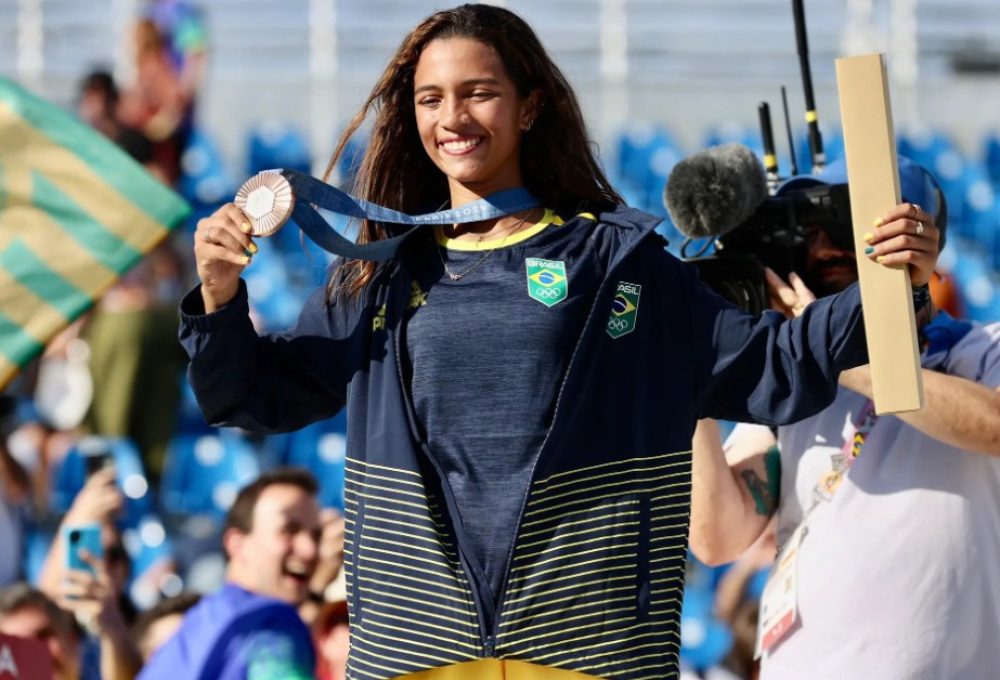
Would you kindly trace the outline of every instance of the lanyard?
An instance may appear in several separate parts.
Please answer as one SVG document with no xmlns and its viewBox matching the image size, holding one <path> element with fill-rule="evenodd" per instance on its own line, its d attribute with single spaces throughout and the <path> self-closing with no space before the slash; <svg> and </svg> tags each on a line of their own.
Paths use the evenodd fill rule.
<svg viewBox="0 0 1000 680">
<path fill-rule="evenodd" d="M 419 215 L 411 215 L 354 197 L 305 173 L 288 169 L 270 172 L 279 172 L 291 185 L 295 199 L 292 217 L 306 235 L 324 250 L 349 259 L 360 259 L 381 262 L 392 258 L 406 239 L 422 228 L 430 225 L 470 223 L 493 219 L 540 206 L 540 202 L 522 187 L 504 190 L 456 208 Z M 318 208 L 349 217 L 409 226 L 402 234 L 366 244 L 357 244 L 345 238 L 320 215 Z"/>
<path fill-rule="evenodd" d="M 832 500 L 844 477 L 859 457 L 868 436 L 878 419 L 872 400 L 867 400 L 853 423 L 854 431 L 852 435 L 847 437 L 840 454 L 831 457 L 832 461 L 831 469 L 824 473 L 814 488 L 813 495 L 813 503 L 806 515 L 810 514 L 820 502 Z"/>
</svg>

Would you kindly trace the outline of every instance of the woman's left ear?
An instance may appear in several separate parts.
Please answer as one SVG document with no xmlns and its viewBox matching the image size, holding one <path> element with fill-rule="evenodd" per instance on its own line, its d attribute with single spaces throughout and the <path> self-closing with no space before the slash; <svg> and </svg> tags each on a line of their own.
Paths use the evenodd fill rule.
<svg viewBox="0 0 1000 680">
<path fill-rule="evenodd" d="M 523 132 L 528 132 L 532 127 L 540 112 L 541 104 L 541 92 L 534 89 L 525 101 L 521 118 L 522 118 L 520 127 Z"/>
</svg>

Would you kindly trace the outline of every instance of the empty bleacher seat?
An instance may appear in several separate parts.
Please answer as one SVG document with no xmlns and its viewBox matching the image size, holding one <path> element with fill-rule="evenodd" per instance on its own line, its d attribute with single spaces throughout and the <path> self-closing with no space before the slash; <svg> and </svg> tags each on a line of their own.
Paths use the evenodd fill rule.
<svg viewBox="0 0 1000 680">
<path fill-rule="evenodd" d="M 1000 320 L 1000 289 L 997 285 L 994 272 L 990 270 L 986 257 L 981 251 L 967 243 L 956 243 L 956 253 L 954 266 L 952 272 L 961 293 L 968 318 L 986 323 Z"/>
<path fill-rule="evenodd" d="M 987 172 L 994 187 L 1000 190 L 1000 132 L 995 132 L 988 135 L 984 141 L 984 147 L 983 160 L 986 166 Z"/>
<path fill-rule="evenodd" d="M 161 484 L 161 504 L 165 512 L 174 515 L 195 515 L 220 520 L 228 510 L 240 489 L 258 476 L 260 469 L 253 447 L 233 432 L 220 431 L 216 433 L 177 436 L 169 446 Z"/>
<path fill-rule="evenodd" d="M 306 468 L 315 476 L 320 486 L 320 501 L 322 506 L 335 508 L 342 513 L 344 509 L 343 494 L 346 453 L 346 414 L 343 410 L 339 415 L 333 418 L 315 423 L 292 434 L 289 438 L 287 460 L 288 464 Z"/>
<path fill-rule="evenodd" d="M 238 185 L 227 170 L 223 161 L 221 153 L 214 141 L 204 129 L 194 128 L 181 158 L 181 177 L 178 184 L 179 191 L 192 205 L 196 218 L 213 212 L 219 205 L 233 200 Z"/>
<path fill-rule="evenodd" d="M 729 628 L 714 617 L 714 590 L 688 585 L 684 590 L 681 615 L 681 648 L 680 652 L 682 664 L 700 671 L 713 667 L 723 661 L 733 645 L 733 637 Z"/>
<path fill-rule="evenodd" d="M 278 121 L 266 121 L 253 127 L 248 134 L 247 165 L 247 177 L 265 170 L 276 169 L 292 169 L 307 173 L 311 173 L 312 163 L 307 141 L 304 135 L 292 125 Z"/>
</svg>

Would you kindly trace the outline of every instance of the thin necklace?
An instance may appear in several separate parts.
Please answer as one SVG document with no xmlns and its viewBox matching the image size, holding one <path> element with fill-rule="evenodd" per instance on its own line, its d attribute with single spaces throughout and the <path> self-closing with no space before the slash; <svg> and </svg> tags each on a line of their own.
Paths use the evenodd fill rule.
<svg viewBox="0 0 1000 680">
<path fill-rule="evenodd" d="M 511 227 L 507 231 L 500 243 L 494 248 L 488 250 L 483 256 L 464 271 L 456 273 L 449 269 L 442 252 L 442 248 L 438 246 L 437 250 L 445 272 L 451 281 L 459 281 L 470 273 L 484 262 L 497 250 L 501 249 L 509 237 L 513 234 L 515 230 L 523 224 L 531 213 L 530 209 L 529 212 Z M 483 238 L 479 238 L 479 243 L 482 243 Z"/>
</svg>

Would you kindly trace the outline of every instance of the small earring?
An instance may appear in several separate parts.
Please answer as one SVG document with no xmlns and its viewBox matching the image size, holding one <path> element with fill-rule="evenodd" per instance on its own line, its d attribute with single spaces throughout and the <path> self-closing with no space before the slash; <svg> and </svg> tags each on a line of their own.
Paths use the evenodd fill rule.
<svg viewBox="0 0 1000 680">
<path fill-rule="evenodd" d="M 532 126 L 533 126 L 534 120 L 531 120 L 522 128 L 523 132 L 527 132 L 531 130 Z"/>
</svg>

